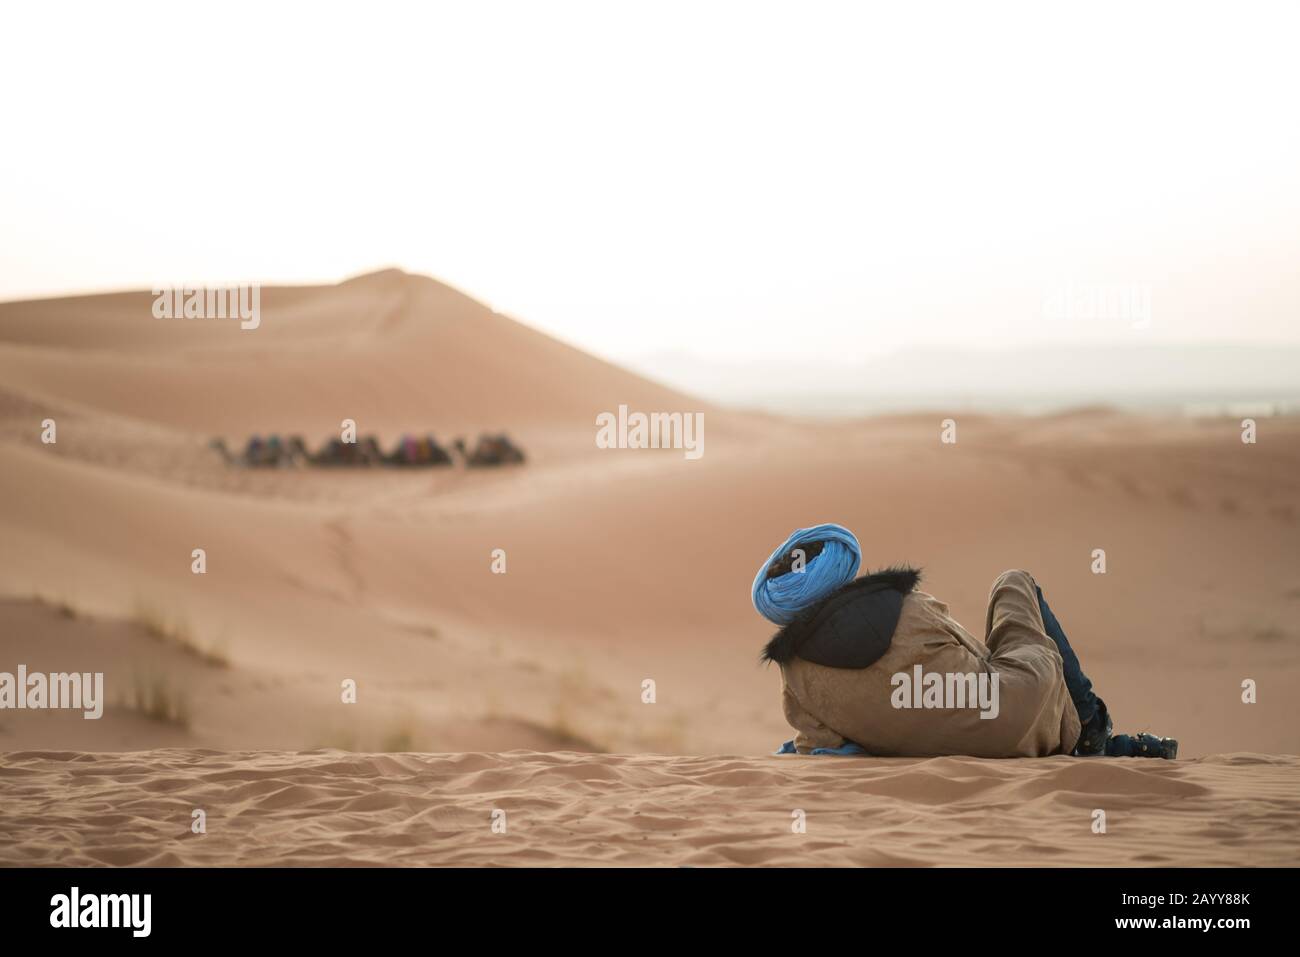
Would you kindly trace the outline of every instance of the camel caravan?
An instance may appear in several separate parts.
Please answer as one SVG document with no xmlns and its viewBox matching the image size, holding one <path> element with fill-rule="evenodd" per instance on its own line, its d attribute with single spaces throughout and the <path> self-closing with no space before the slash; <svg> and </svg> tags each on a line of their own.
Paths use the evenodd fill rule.
<svg viewBox="0 0 1300 957">
<path fill-rule="evenodd" d="M 245 468 L 360 467 L 390 467 L 409 468 L 451 466 L 456 464 L 452 452 L 438 443 L 432 435 L 404 435 L 391 452 L 384 452 L 375 436 L 365 436 L 352 443 L 334 437 L 313 453 L 300 436 L 251 436 L 240 453 L 233 453 L 222 438 L 215 438 L 209 444 L 222 458 L 227 465 Z M 525 453 L 504 434 L 483 433 L 471 449 L 462 438 L 455 439 L 451 447 L 466 467 L 492 467 L 525 463 Z"/>
</svg>

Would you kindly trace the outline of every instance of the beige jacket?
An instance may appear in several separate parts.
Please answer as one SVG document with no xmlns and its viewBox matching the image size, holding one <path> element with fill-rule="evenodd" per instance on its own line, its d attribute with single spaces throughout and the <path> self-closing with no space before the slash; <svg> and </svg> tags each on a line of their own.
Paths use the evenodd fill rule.
<svg viewBox="0 0 1300 957">
<path fill-rule="evenodd" d="M 838 747 L 851 740 L 873 755 L 894 756 L 967 755 L 981 757 L 1024 757 L 1071 753 L 1080 734 L 1080 723 L 1064 681 L 1061 659 L 1054 642 L 1045 633 L 1032 577 L 1026 571 L 1006 571 L 994 582 L 989 599 L 984 642 L 975 638 L 951 617 L 945 604 L 920 591 L 906 595 L 889 650 L 867 669 L 835 669 L 795 657 L 782 665 L 784 714 L 797 733 L 793 742 L 801 754 L 820 747 Z M 973 691 L 982 679 L 984 708 L 972 692 L 965 706 L 959 706 L 962 692 Z M 917 664 L 925 675 L 937 673 L 944 687 L 925 677 L 917 683 Z M 926 696 L 917 686 L 930 689 L 929 702 L 941 706 L 925 708 Z M 996 686 L 996 717 L 989 705 Z"/>
</svg>

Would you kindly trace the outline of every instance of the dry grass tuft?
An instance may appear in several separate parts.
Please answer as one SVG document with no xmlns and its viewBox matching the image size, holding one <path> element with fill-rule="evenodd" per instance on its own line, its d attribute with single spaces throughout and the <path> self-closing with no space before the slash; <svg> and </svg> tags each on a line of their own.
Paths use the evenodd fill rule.
<svg viewBox="0 0 1300 957">
<path fill-rule="evenodd" d="M 156 606 L 143 600 L 137 600 L 133 621 L 149 635 L 159 641 L 174 647 L 212 667 L 225 668 L 230 666 L 229 658 L 218 648 L 200 643 L 186 619 L 167 615 Z"/>
</svg>

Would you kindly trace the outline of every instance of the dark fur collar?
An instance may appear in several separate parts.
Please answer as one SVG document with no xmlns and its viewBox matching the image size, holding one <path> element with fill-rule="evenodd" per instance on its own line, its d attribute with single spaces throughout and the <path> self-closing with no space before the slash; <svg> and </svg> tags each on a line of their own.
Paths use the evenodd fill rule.
<svg viewBox="0 0 1300 957">
<path fill-rule="evenodd" d="M 800 645 L 810 632 L 819 614 L 832 602 L 837 603 L 849 596 L 887 590 L 894 590 L 905 595 L 915 589 L 921 580 L 921 570 L 906 566 L 893 566 L 858 578 L 846 584 L 825 598 L 800 612 L 792 621 L 781 627 L 765 646 L 761 656 L 761 661 L 783 663 L 795 656 Z"/>
</svg>

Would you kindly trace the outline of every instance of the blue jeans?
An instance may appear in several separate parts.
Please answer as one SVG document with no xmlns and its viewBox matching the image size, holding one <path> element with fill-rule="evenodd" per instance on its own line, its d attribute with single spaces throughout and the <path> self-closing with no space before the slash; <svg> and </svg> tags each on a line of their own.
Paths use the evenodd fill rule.
<svg viewBox="0 0 1300 957">
<path fill-rule="evenodd" d="M 1046 602 L 1041 588 L 1036 584 L 1037 597 L 1046 633 L 1056 644 L 1062 659 L 1065 683 L 1078 713 L 1082 725 L 1086 727 L 1096 713 L 1099 699 L 1093 691 L 1091 682 L 1083 672 L 1077 656 L 1073 650 L 1059 622 Z"/>
</svg>

